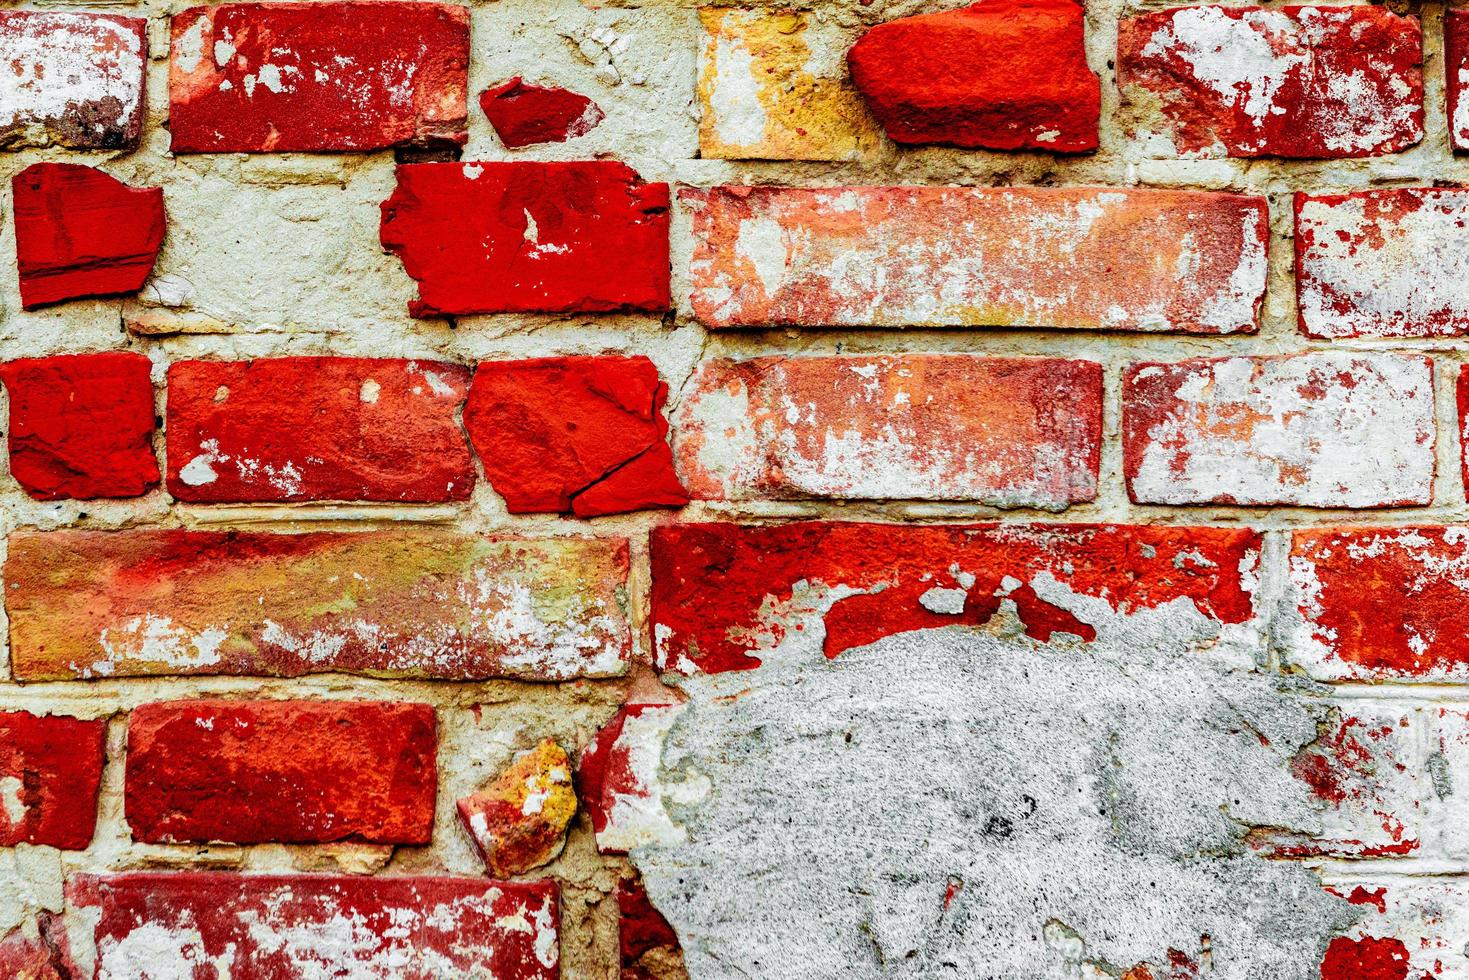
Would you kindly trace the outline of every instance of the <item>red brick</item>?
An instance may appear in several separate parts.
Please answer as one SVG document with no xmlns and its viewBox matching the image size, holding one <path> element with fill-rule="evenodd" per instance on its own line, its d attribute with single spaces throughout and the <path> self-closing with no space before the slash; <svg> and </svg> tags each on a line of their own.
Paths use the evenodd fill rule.
<svg viewBox="0 0 1469 980">
<path fill-rule="evenodd" d="M 1073 0 L 984 0 L 966 8 L 897 19 L 868 30 L 847 55 L 854 83 L 892 140 L 905 144 L 937 143 L 999 150 L 1036 149 L 1054 152 L 1085 152 L 1097 148 L 1101 84 L 1086 61 L 1083 8 Z"/>
<path fill-rule="evenodd" d="M 814 188 L 727 186 L 681 192 L 694 210 L 691 305 L 701 322 L 712 327 L 776 325 L 915 326 L 980 325 L 1221 333 L 1254 331 L 1266 275 L 1267 205 L 1262 197 L 1185 191 L 1054 188 L 894 187 Z"/>
<path fill-rule="evenodd" d="M 1082 361 L 914 354 L 882 357 L 763 357 L 745 361 L 706 361 L 682 399 L 676 426 L 678 463 L 694 494 L 705 499 L 798 498 L 978 500 L 991 505 L 1059 508 L 1096 497 L 1100 451 L 1102 378 L 1099 364 Z"/>
<path fill-rule="evenodd" d="M 75 164 L 39 163 L 28 167 L 12 177 L 17 263 L 22 304 L 27 310 L 76 298 L 137 293 L 151 273 L 164 236 L 165 218 L 162 188 L 133 188 L 94 168 Z"/>
<path fill-rule="evenodd" d="M 1333 528 L 1293 532 L 1289 572 L 1300 618 L 1287 653 L 1292 661 L 1322 679 L 1384 679 L 1465 680 L 1469 673 L 1469 527 L 1418 526 L 1402 528 Z"/>
<path fill-rule="evenodd" d="M 173 152 L 358 151 L 397 146 L 450 146 L 466 142 L 470 16 L 463 5 L 420 2 L 302 2 L 233 3 L 189 8 L 172 17 L 169 126 Z"/>
<path fill-rule="evenodd" d="M 21 926 L 0 940 L 0 975 L 9 980 L 75 980 L 83 975 L 81 970 L 71 957 L 69 940 L 65 924 L 60 916 L 43 911 L 38 917 L 33 931 L 28 925 Z"/>
<path fill-rule="evenodd" d="M 346 840 L 388 844 L 427 844 L 431 836 L 436 786 L 436 735 L 434 711 L 431 705 L 364 701 L 238 701 L 202 700 L 146 704 L 134 709 L 129 719 L 124 811 L 134 839 L 145 842 L 314 843 Z"/>
<path fill-rule="evenodd" d="M 381 241 L 384 248 L 400 257 L 408 274 L 418 282 L 419 297 L 408 304 L 415 317 L 518 312 L 561 313 L 630 310 L 660 312 L 670 307 L 669 256 L 669 192 L 667 183 L 644 183 L 632 169 L 616 161 L 548 163 L 426 163 L 398 167 L 396 191 L 382 206 Z"/>
<path fill-rule="evenodd" d="M 983 624 L 1010 602 L 1029 636 L 1044 642 L 1059 631 L 1091 640 L 1097 636 L 1097 613 L 1081 607 L 1098 598 L 1115 614 L 1131 614 L 1186 600 L 1208 619 L 1221 623 L 1244 623 L 1253 616 L 1253 570 L 1261 547 L 1258 533 L 1238 529 L 1103 525 L 1014 525 L 926 526 L 820 522 L 775 525 L 691 524 L 653 528 L 650 540 L 652 571 L 651 609 L 658 664 L 665 669 L 714 672 L 753 668 L 790 633 L 822 622 L 827 657 L 896 633 L 946 626 Z"/>
<path fill-rule="evenodd" d="M 299 980 L 321 977 L 439 980 L 446 977 L 492 977 L 498 980 L 554 980 L 558 975 L 559 888 L 553 881 L 507 882 L 464 878 L 172 872 L 134 872 L 110 875 L 75 875 L 67 884 L 67 902 L 95 921 L 96 980 L 138 980 L 139 959 L 194 977 Z"/>
<path fill-rule="evenodd" d="M 75 149 L 125 149 L 137 144 L 142 128 L 147 50 L 147 19 L 109 14 L 22 10 L 0 11 L 0 111 L 0 147 L 45 146 L 54 144 Z"/>
<path fill-rule="evenodd" d="M 1469 82 L 1469 12 L 1462 9 L 1445 9 L 1444 14 L 1444 66 L 1447 95 L 1448 126 L 1451 145 L 1455 152 L 1469 151 L 1469 98 L 1465 97 Z"/>
<path fill-rule="evenodd" d="M 644 357 L 580 356 L 480 363 L 464 410 L 464 424 L 489 480 L 511 513 L 572 512 L 583 518 L 654 507 L 680 507 L 690 499 L 675 474 L 667 438 L 668 424 L 661 410 L 669 392 L 651 361 Z"/>
<path fill-rule="evenodd" d="M 577 781 L 581 802 L 592 823 L 597 847 L 600 853 L 624 854 L 639 846 L 682 841 L 682 832 L 676 828 L 664 807 L 659 771 L 664 738 L 685 707 L 677 704 L 628 703 L 598 733 L 583 752 L 578 764 Z"/>
<path fill-rule="evenodd" d="M 460 365 L 428 361 L 325 357 L 292 357 L 230 362 L 186 361 L 175 363 L 168 372 L 167 443 L 168 491 L 180 500 L 197 503 L 344 500 L 438 502 L 468 499 L 475 479 L 470 453 L 455 417 L 469 386 L 469 371 Z"/>
<path fill-rule="evenodd" d="M 1275 8 L 1190 6 L 1144 14 L 1123 20 L 1118 30 L 1118 83 L 1126 99 L 1141 105 L 1159 105 L 1157 118 L 1139 122 L 1137 135 L 1147 138 L 1155 133 L 1185 155 L 1254 157 L 1345 158 L 1397 152 L 1422 140 L 1423 131 L 1422 41 L 1417 17 L 1399 17 L 1382 8 L 1363 4 L 1349 7 L 1291 7 Z"/>
<path fill-rule="evenodd" d="M 64 355 L 12 361 L 0 366 L 0 378 L 9 396 L 9 450 L 11 474 L 31 497 L 42 500 L 140 496 L 157 486 L 160 474 L 151 442 L 155 424 L 154 392 L 150 378 L 151 362 L 141 354 L 118 352 L 85 355 Z"/>
<path fill-rule="evenodd" d="M 481 537 L 433 531 L 287 534 L 142 530 L 118 532 L 16 532 L 10 539 L 4 575 L 14 677 L 30 680 L 129 676 L 213 674 L 287 676 L 326 672 L 464 680 L 507 677 L 541 680 L 618 676 L 625 672 L 632 648 L 626 605 L 629 559 L 626 539 Z"/>
<path fill-rule="evenodd" d="M 662 914 L 652 905 L 640 880 L 636 878 L 619 880 L 615 894 L 619 913 L 619 947 L 621 970 L 620 980 L 662 980 L 665 976 L 678 974 L 668 969 L 669 965 L 682 962 L 682 950 L 676 934 Z"/>
<path fill-rule="evenodd" d="M 457 801 L 456 812 L 492 878 L 523 874 L 556 859 L 564 849 L 567 826 L 577 810 L 577 798 L 573 788 L 570 758 L 554 739 L 547 738 L 514 760 L 483 790 Z"/>
<path fill-rule="evenodd" d="M 1324 507 L 1388 507 L 1430 503 L 1434 470 L 1434 417 L 1432 363 L 1428 358 L 1384 354 L 1312 353 L 1277 357 L 1200 358 L 1173 363 L 1136 363 L 1124 373 L 1123 408 L 1124 469 L 1130 496 L 1135 503 L 1273 505 Z"/>
<path fill-rule="evenodd" d="M 1461 878 L 1441 876 L 1386 876 L 1377 880 L 1363 875 L 1332 881 L 1327 890 L 1349 901 L 1360 920 L 1331 942 L 1323 955 L 1320 971 L 1321 980 L 1459 980 L 1465 976 L 1464 951 L 1469 945 L 1469 888 Z"/>
<path fill-rule="evenodd" d="M 504 83 L 487 89 L 480 95 L 480 105 L 505 147 L 516 148 L 548 142 L 561 142 L 585 135 L 605 119 L 605 114 L 595 102 L 587 97 L 563 88 L 527 85 L 517 76 Z"/>
<path fill-rule="evenodd" d="M 95 828 L 99 787 L 104 763 L 105 720 L 84 720 L 57 715 L 39 716 L 23 711 L 0 711 L 0 846 L 10 847 L 20 843 L 43 845 L 70 850 L 84 849 L 90 844 Z"/>
</svg>

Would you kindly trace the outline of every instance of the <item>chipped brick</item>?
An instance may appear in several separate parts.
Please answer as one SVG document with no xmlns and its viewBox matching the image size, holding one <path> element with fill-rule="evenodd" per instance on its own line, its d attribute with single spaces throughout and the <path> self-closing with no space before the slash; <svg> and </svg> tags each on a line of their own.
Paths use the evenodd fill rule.
<svg viewBox="0 0 1469 980">
<path fill-rule="evenodd" d="M 291 676 L 324 672 L 462 680 L 507 677 L 544 680 L 618 676 L 626 669 L 632 643 L 625 605 L 629 558 L 625 539 L 558 538 L 541 540 L 479 537 L 432 531 L 288 534 L 141 530 L 117 532 L 18 532 L 11 535 L 5 573 L 13 674 L 22 680 L 200 674 Z"/>
<path fill-rule="evenodd" d="M 165 216 L 162 188 L 133 188 L 94 168 L 75 164 L 37 163 L 12 177 L 17 263 L 22 304 L 27 310 L 82 297 L 99 297 L 135 293 L 141 289 L 152 270 L 164 236 Z"/>
<path fill-rule="evenodd" d="M 618 882 L 615 894 L 619 913 L 619 950 L 621 970 L 620 980 L 669 980 L 680 975 L 677 971 L 683 967 L 682 950 L 676 934 L 667 921 L 652 904 L 640 880 L 636 878 L 624 878 Z"/>
<path fill-rule="evenodd" d="M 87 848 L 93 837 L 104 757 L 105 722 L 55 715 L 39 716 L 23 711 L 0 711 L 0 846 L 10 847 L 24 843 L 74 850 Z"/>
<path fill-rule="evenodd" d="M 523 874 L 555 859 L 563 850 L 567 826 L 577 810 L 577 798 L 572 785 L 571 761 L 554 739 L 546 738 L 503 770 L 488 788 L 457 801 L 457 813 L 492 877 Z"/>
<path fill-rule="evenodd" d="M 78 980 L 84 975 L 71 956 L 69 939 L 64 922 L 60 916 L 43 911 L 33 924 L 25 923 L 0 940 L 0 975 L 10 980 Z"/>
<path fill-rule="evenodd" d="M 159 471 L 151 440 L 155 422 L 151 362 L 144 355 L 124 352 L 97 353 L 14 360 L 0 366 L 0 378 L 9 396 L 9 450 L 11 474 L 30 497 L 41 500 L 137 497 L 158 486 Z"/>
<path fill-rule="evenodd" d="M 1290 7 L 1278 8 L 1190 6 L 1144 14 L 1121 21 L 1118 44 L 1118 82 L 1126 101 L 1139 115 L 1132 128 L 1137 138 L 1170 144 L 1177 153 L 1195 156 L 1346 158 L 1393 153 L 1418 143 L 1423 135 L 1422 41 L 1418 18 L 1397 16 L 1380 7 L 1363 4 L 1349 7 Z"/>
<path fill-rule="evenodd" d="M 528 85 L 518 76 L 488 89 L 480 95 L 480 106 L 505 147 L 516 148 L 550 142 L 562 142 L 585 135 L 593 129 L 605 118 L 605 114 L 592 99 L 563 88 Z"/>
<path fill-rule="evenodd" d="M 168 371 L 167 442 L 168 491 L 180 500 L 195 503 L 342 500 L 441 502 L 468 499 L 475 479 L 470 453 L 454 416 L 469 386 L 469 371 L 460 365 L 429 361 L 327 357 L 291 357 L 241 361 L 184 361 L 173 364 Z"/>
<path fill-rule="evenodd" d="M 1101 433 L 1101 367 L 1093 362 L 914 354 L 884 357 L 764 357 L 743 361 L 706 361 L 683 397 L 676 424 L 678 463 L 694 494 L 705 499 L 798 498 L 977 500 L 991 505 L 1060 508 L 1096 497 Z"/>
<path fill-rule="evenodd" d="M 390 844 L 427 844 L 431 836 L 436 786 L 436 733 L 434 711 L 431 705 L 364 701 L 236 701 L 202 700 L 146 704 L 134 709 L 129 718 L 124 796 L 126 817 L 134 839 L 143 842 L 316 843 L 346 840 Z"/>
<path fill-rule="evenodd" d="M 855 84 L 890 137 L 902 144 L 940 143 L 969 148 L 1087 152 L 1097 148 L 1101 84 L 1086 62 L 1083 8 L 1073 0 L 984 0 L 965 8 L 902 18 L 873 27 L 853 46 L 848 56 Z"/>
<path fill-rule="evenodd" d="M 630 703 L 623 706 L 584 750 L 577 766 L 577 784 L 583 806 L 591 820 L 598 850 L 602 853 L 624 854 L 639 846 L 682 840 L 682 833 L 667 814 L 659 771 L 664 737 L 684 709 L 678 704 Z"/>
<path fill-rule="evenodd" d="M 1347 898 L 1361 919 L 1342 935 L 1332 939 L 1324 953 L 1320 968 L 1321 980 L 1461 980 L 1466 976 L 1464 951 L 1469 945 L 1469 887 L 1459 878 L 1422 876 L 1375 879 L 1364 876 L 1331 881 L 1328 890 Z"/>
<path fill-rule="evenodd" d="M 396 146 L 452 146 L 466 142 L 469 45 L 469 10 L 453 3 L 363 2 L 302 3 L 298 2 L 234 3 L 189 8 L 172 17 L 169 77 L 172 148 L 173 152 L 364 151 Z"/>
<path fill-rule="evenodd" d="M 775 325 L 898 326 L 984 325 L 1223 333 L 1254 331 L 1266 277 L 1267 205 L 1261 197 L 1200 192 L 1085 188 L 862 187 L 856 188 L 726 187 L 682 191 L 693 210 L 694 251 L 690 268 L 692 311 L 711 327 Z"/>
<path fill-rule="evenodd" d="M 546 358 L 480 363 L 464 413 L 464 423 L 489 480 L 511 513 L 569 512 L 588 517 L 654 507 L 680 507 L 689 500 L 674 471 L 663 411 L 667 390 L 652 362 L 644 357 L 599 356 Z"/>
<path fill-rule="evenodd" d="M 1133 364 L 1124 375 L 1123 416 L 1124 469 L 1131 498 L 1135 503 L 1273 505 L 1328 507 L 1388 507 L 1430 503 L 1434 470 L 1434 418 L 1432 364 L 1428 357 L 1311 353 L 1276 357 L 1201 358 L 1168 364 Z"/>
<path fill-rule="evenodd" d="M 517 312 L 563 313 L 631 310 L 661 313 L 670 306 L 669 259 L 669 189 L 665 183 L 644 183 L 634 171 L 616 160 L 554 163 L 426 163 L 398 167 L 396 190 L 382 206 L 381 240 L 383 247 L 399 257 L 419 288 L 419 297 L 408 304 L 415 317 Z"/>
<path fill-rule="evenodd" d="M 1450 143 L 1455 152 L 1469 151 L 1469 98 L 1465 98 L 1469 85 L 1469 11 L 1461 9 L 1446 9 L 1443 14 L 1444 26 L 1444 66 Z"/>
</svg>

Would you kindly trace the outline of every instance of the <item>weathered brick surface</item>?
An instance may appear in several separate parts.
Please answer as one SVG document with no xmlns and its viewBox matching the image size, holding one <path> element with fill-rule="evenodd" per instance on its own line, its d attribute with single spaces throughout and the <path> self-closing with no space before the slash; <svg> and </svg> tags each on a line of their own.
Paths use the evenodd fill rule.
<svg viewBox="0 0 1469 980">
<path fill-rule="evenodd" d="M 146 531 L 23 533 L 12 534 L 4 571 L 13 673 L 24 679 L 200 674 L 297 676 L 330 670 L 385 676 L 467 679 L 507 676 L 547 680 L 621 675 L 632 646 L 624 603 L 628 564 L 627 542 L 618 539 L 478 537 L 437 532 L 285 533 Z"/>
<path fill-rule="evenodd" d="M 578 764 L 577 784 L 583 806 L 591 820 L 599 852 L 622 855 L 639 846 L 678 838 L 681 833 L 666 811 L 657 765 L 665 736 L 682 711 L 680 704 L 626 703 L 584 750 Z"/>
<path fill-rule="evenodd" d="M 303 979 L 318 976 L 398 977 L 407 980 L 427 980 L 447 976 L 483 976 L 516 980 L 554 980 L 558 975 L 558 888 L 554 882 L 489 882 L 467 878 L 274 874 L 140 872 L 76 876 L 68 886 L 69 902 L 95 916 L 96 980 L 137 980 L 145 971 L 188 969 L 194 975 Z"/>
<path fill-rule="evenodd" d="M 433 707 L 423 704 L 353 701 L 236 701 L 204 700 L 144 704 L 129 715 L 125 799 L 126 817 L 134 839 L 145 842 L 309 843 L 348 840 L 388 844 L 424 844 L 430 840 L 436 787 L 436 733 Z"/>
<path fill-rule="evenodd" d="M 552 739 L 545 739 L 501 772 L 488 788 L 456 802 L 457 815 L 493 878 L 522 874 L 553 861 L 563 850 L 567 828 L 577 809 L 577 798 L 572 785 L 572 766 L 566 752 Z"/>
<path fill-rule="evenodd" d="M 1275 9 L 1197 5 L 1144 14 L 1120 22 L 1118 45 L 1118 81 L 1125 94 L 1152 110 L 1135 126 L 1142 138 L 1160 139 L 1182 154 L 1338 158 L 1390 153 L 1408 148 L 1423 138 L 1422 39 L 1418 20 L 1365 4 L 1347 7 L 1288 7 Z"/>
<path fill-rule="evenodd" d="M 565 89 L 527 84 L 518 76 L 488 89 L 479 96 L 479 103 L 504 147 L 513 149 L 545 142 L 562 142 L 585 135 L 606 117 L 596 102 L 585 96 Z"/>
<path fill-rule="evenodd" d="M 463 144 L 466 140 L 469 21 L 467 8 L 455 4 L 372 0 L 322 3 L 282 2 L 234 3 L 188 8 L 172 17 L 169 69 L 170 129 L 173 152 L 357 151 L 404 145 Z"/>
<path fill-rule="evenodd" d="M 1284 357 L 1242 357 L 1199 359 L 1170 364 L 1144 363 L 1129 367 L 1124 378 L 1123 452 L 1129 495 L 1137 503 L 1272 505 L 1328 507 L 1388 507 L 1430 503 L 1433 491 L 1435 429 L 1432 366 L 1430 358 L 1378 354 L 1313 353 Z"/>
<path fill-rule="evenodd" d="M 694 494 L 706 499 L 759 497 L 794 498 L 975 500 L 1002 506 L 1032 506 L 1057 509 L 1096 498 L 1100 448 L 1102 380 L 1100 366 L 1090 362 L 1043 359 L 1012 360 L 958 355 L 908 355 L 897 357 L 773 357 L 705 363 L 683 399 L 677 421 L 679 464 Z"/>
<path fill-rule="evenodd" d="M 1418 980 L 1425 978 L 1460 980 L 1469 974 L 1469 959 L 1462 954 L 1469 940 L 1469 889 L 1461 878 L 1427 876 L 1401 879 L 1373 878 L 1369 872 L 1360 877 L 1330 881 L 1331 890 L 1349 900 L 1360 921 L 1331 942 L 1322 959 L 1320 974 L 1322 980 Z"/>
<path fill-rule="evenodd" d="M 469 451 L 455 418 L 469 385 L 469 372 L 461 366 L 439 362 L 391 359 L 304 357 L 236 361 L 180 361 L 168 371 L 167 450 L 169 492 L 182 501 L 209 503 L 240 501 L 261 502 L 329 499 L 416 502 L 458 501 L 469 497 L 475 477 Z"/>
<path fill-rule="evenodd" d="M 0 711 L 0 847 L 34 843 L 69 850 L 83 849 L 92 841 L 104 758 L 105 722 L 55 715 L 40 716 L 24 711 Z"/>
<path fill-rule="evenodd" d="M 1469 28 L 1469 11 L 1450 9 L 1444 11 L 1444 70 L 1450 143 L 1455 152 L 1469 151 L 1469 91 Z"/>
<path fill-rule="evenodd" d="M 690 303 L 697 318 L 710 327 L 777 325 L 905 326 L 990 325 L 1225 333 L 1253 330 L 1265 282 L 1266 204 L 1255 196 L 1091 188 L 948 188 L 860 187 L 821 189 L 781 187 L 719 187 L 684 191 L 681 198 L 695 211 Z"/>
</svg>

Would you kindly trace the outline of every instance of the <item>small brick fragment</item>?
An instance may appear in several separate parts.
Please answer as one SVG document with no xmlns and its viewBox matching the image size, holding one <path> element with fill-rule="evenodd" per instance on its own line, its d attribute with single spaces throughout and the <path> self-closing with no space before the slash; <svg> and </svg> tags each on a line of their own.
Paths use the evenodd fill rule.
<svg viewBox="0 0 1469 980">
<path fill-rule="evenodd" d="M 567 827 L 577 809 L 577 797 L 572 787 L 571 760 L 554 739 L 546 738 L 507 767 L 487 789 L 457 801 L 457 813 L 492 877 L 523 874 L 555 859 L 563 850 Z"/>
<path fill-rule="evenodd" d="M 615 894 L 619 912 L 619 948 L 621 969 L 620 980 L 671 980 L 683 966 L 682 950 L 676 934 L 665 918 L 652 904 L 640 879 L 635 877 L 619 880 Z"/>
<path fill-rule="evenodd" d="M 1057 509 L 1096 498 L 1100 454 L 1102 377 L 1100 365 L 1082 360 L 985 358 L 966 355 L 907 355 L 883 357 L 765 357 L 744 361 L 706 361 L 683 396 L 676 423 L 678 463 L 694 494 L 704 499 L 798 498 L 977 500 L 994 506 L 1030 506 Z"/>
<path fill-rule="evenodd" d="M 492 486 L 505 500 L 510 513 L 571 512 L 585 518 L 653 507 L 681 507 L 690 499 L 675 474 L 662 407 L 669 393 L 652 362 L 645 357 L 577 356 L 480 363 L 464 410 L 464 424 Z"/>
<path fill-rule="evenodd" d="M 27 310 L 78 298 L 128 294 L 140 291 L 151 272 L 164 237 L 165 215 L 162 188 L 133 188 L 94 168 L 77 164 L 39 163 L 28 167 L 12 177 L 17 263 L 22 304 Z"/>
<path fill-rule="evenodd" d="M 1469 44 L 1469 11 L 1457 8 L 1444 10 L 1444 66 L 1450 143 L 1455 152 L 1469 152 L 1469 96 Z"/>
<path fill-rule="evenodd" d="M 289 357 L 242 361 L 184 361 L 173 364 L 168 371 L 167 440 L 168 491 L 180 500 L 195 503 L 342 500 L 441 502 L 468 499 L 475 479 L 471 456 L 455 417 L 469 386 L 469 370 L 457 364 L 413 360 L 330 357 Z"/>
<path fill-rule="evenodd" d="M 185 9 L 172 18 L 169 81 L 172 152 L 365 151 L 397 146 L 453 146 L 466 142 L 470 16 L 463 5 L 409 1 L 339 0 L 325 3 L 280 2 L 230 3 Z"/>
<path fill-rule="evenodd" d="M 626 539 L 559 538 L 543 539 L 488 538 L 431 531 L 291 534 L 141 530 L 118 532 L 18 532 L 11 535 L 4 572 L 13 674 L 23 680 L 198 674 L 293 676 L 324 672 L 464 680 L 507 677 L 541 680 L 620 676 L 632 652 L 626 600 L 629 559 Z"/>
<path fill-rule="evenodd" d="M 1135 113 L 1133 136 L 1170 144 L 1176 153 L 1192 156 L 1347 158 L 1393 153 L 1418 143 L 1423 137 L 1422 41 L 1418 18 L 1395 15 L 1382 7 L 1364 4 L 1344 7 L 1297 6 L 1274 9 L 1204 5 L 1175 8 L 1124 19 L 1118 29 L 1118 84 Z"/>
<path fill-rule="evenodd" d="M 24 843 L 75 851 L 90 845 L 95 827 L 99 789 L 104 761 L 105 720 L 84 720 L 58 715 L 39 716 L 23 711 L 0 711 L 0 846 L 9 847 Z"/>
<path fill-rule="evenodd" d="M 147 357 L 125 351 L 14 360 L 0 366 L 0 378 L 9 396 L 9 452 L 11 473 L 28 495 L 38 500 L 79 499 L 140 496 L 158 485 L 159 471 L 151 440 L 155 422 L 151 364 Z"/>
<path fill-rule="evenodd" d="M 897 19 L 872 28 L 853 46 L 848 56 L 855 84 L 890 137 L 903 145 L 933 143 L 998 150 L 1030 149 L 1064 153 L 1092 151 L 1097 147 L 1101 83 L 1086 61 L 1083 7 L 1074 0 L 984 0 L 969 7 Z"/>
<path fill-rule="evenodd" d="M 498 980 L 556 980 L 558 973 L 559 888 L 554 881 L 508 882 L 456 877 L 346 876 L 311 874 L 247 874 L 180 872 L 130 872 L 116 875 L 74 875 L 67 884 L 67 902 L 95 921 L 96 980 L 138 980 L 138 957 L 183 971 L 182 976 L 310 980 L 321 977 L 439 980 L 445 977 L 489 977 Z"/>
<path fill-rule="evenodd" d="M 86 12 L 0 10 L 0 131 L 0 148 L 61 146 L 73 149 L 125 149 L 136 145 L 142 130 L 147 46 L 147 19 Z"/>
<path fill-rule="evenodd" d="M 870 187 L 818 188 L 726 186 L 680 192 L 694 210 L 690 303 L 700 322 L 712 327 L 780 325 L 891 326 L 974 325 L 1224 333 L 1253 331 L 1266 280 L 1267 204 L 1263 197 L 1203 192 L 1090 188 Z"/>
<path fill-rule="evenodd" d="M 605 114 L 592 99 L 563 88 L 528 85 L 518 76 L 488 89 L 480 95 L 480 106 L 505 147 L 516 148 L 550 142 L 562 142 L 585 135 L 593 129 L 605 118 Z"/>
<path fill-rule="evenodd" d="M 605 854 L 624 854 L 639 846 L 683 841 L 683 831 L 675 825 L 664 807 L 663 789 L 659 774 L 664 738 L 685 707 L 678 704 L 629 703 L 623 706 L 583 751 L 577 767 L 577 785 L 583 806 L 592 822 L 598 851 Z"/>
<path fill-rule="evenodd" d="M 660 313 L 670 307 L 669 238 L 669 191 L 666 183 L 644 183 L 632 169 L 617 161 L 551 162 L 426 163 L 398 167 L 396 191 L 382 206 L 381 241 L 384 248 L 401 259 L 408 274 L 419 283 L 419 298 L 409 302 L 410 313 L 416 317 L 518 312 L 560 313 L 634 310 Z"/>
<path fill-rule="evenodd" d="M 126 817 L 134 839 L 143 842 L 314 843 L 346 840 L 386 844 L 427 844 L 431 836 L 436 786 L 436 731 L 431 705 L 364 701 L 235 701 L 203 700 L 145 704 L 130 714 L 124 794 Z"/>
<path fill-rule="evenodd" d="M 1324 507 L 1390 507 L 1430 503 L 1434 470 L 1434 417 L 1432 364 L 1428 357 L 1311 353 L 1276 357 L 1201 358 L 1168 364 L 1135 363 L 1124 374 L 1123 417 L 1124 469 L 1131 498 L 1135 503 L 1273 505 Z"/>
<path fill-rule="evenodd" d="M 936 627 L 984 625 L 1003 607 L 1012 608 L 1028 635 L 1042 642 L 1061 632 L 1092 641 L 1108 616 L 1125 616 L 1181 602 L 1217 624 L 1244 623 L 1253 616 L 1254 573 L 1261 542 L 1258 533 L 1235 529 L 1108 525 L 983 525 L 923 526 L 811 521 L 769 526 L 689 524 L 653 528 L 650 539 L 655 657 L 660 668 L 688 673 L 752 669 L 791 633 L 824 626 L 824 649 L 828 658 L 893 634 Z"/>
<path fill-rule="evenodd" d="M 808 11 L 766 10 L 702 7 L 699 14 L 704 33 L 697 90 L 700 112 L 699 153 L 702 158 L 835 161 L 858 159 L 877 148 L 880 133 L 850 82 L 839 58 L 830 57 L 847 43 L 831 25 Z"/>
</svg>

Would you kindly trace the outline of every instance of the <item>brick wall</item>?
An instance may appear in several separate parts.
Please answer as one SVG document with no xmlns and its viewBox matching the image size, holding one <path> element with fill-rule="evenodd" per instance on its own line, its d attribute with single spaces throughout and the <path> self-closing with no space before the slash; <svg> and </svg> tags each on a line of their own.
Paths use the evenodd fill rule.
<svg viewBox="0 0 1469 980">
<path fill-rule="evenodd" d="M 51 980 L 228 977 L 1002 977 L 1467 980 L 1469 951 L 1469 454 L 1469 291 L 1469 13 L 1436 4 L 1257 8 L 1061 0 L 816 0 L 803 8 L 708 6 L 686 0 L 178 4 L 60 1 L 0 10 L 0 162 L 12 179 L 0 209 L 0 378 L 5 661 L 0 666 L 0 975 Z"/>
</svg>

